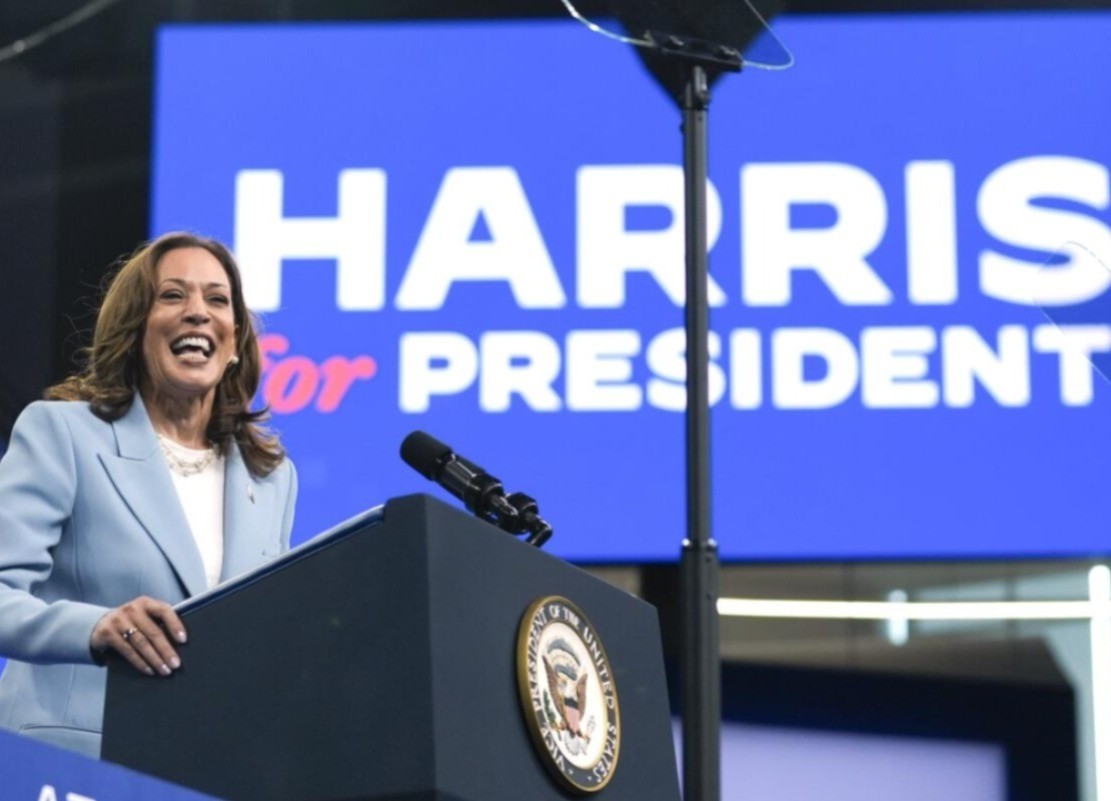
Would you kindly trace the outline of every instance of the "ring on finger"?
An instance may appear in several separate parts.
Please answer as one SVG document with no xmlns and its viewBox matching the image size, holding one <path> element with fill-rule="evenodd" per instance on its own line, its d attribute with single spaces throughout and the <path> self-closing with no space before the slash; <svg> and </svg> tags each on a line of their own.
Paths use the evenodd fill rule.
<svg viewBox="0 0 1111 801">
<path fill-rule="evenodd" d="M 126 641 L 130 641 L 134 635 L 138 633 L 138 630 L 134 627 L 130 627 L 121 634 L 122 638 Z"/>
</svg>

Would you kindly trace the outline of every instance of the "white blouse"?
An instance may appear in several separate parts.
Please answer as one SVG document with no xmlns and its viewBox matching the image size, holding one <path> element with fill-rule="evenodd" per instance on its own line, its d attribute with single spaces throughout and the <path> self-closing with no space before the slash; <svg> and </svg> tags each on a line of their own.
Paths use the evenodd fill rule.
<svg viewBox="0 0 1111 801">
<path fill-rule="evenodd" d="M 224 496 L 225 458 L 213 452 L 211 459 L 205 462 L 205 458 L 209 451 L 187 448 L 169 439 L 158 435 L 168 464 L 173 482 L 203 562 L 208 588 L 212 588 L 219 582 L 224 556 Z M 178 468 L 183 464 L 204 464 L 200 470 L 186 475 Z"/>
</svg>

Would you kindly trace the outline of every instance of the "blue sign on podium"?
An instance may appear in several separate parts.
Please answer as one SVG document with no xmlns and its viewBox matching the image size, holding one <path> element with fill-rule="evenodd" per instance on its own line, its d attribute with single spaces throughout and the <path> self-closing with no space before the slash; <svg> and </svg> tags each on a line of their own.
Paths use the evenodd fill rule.
<svg viewBox="0 0 1111 801">
<path fill-rule="evenodd" d="M 95 760 L 4 731 L 0 731 L 0 801 L 153 801 L 216 801 L 211 797 L 111 764 Z"/>
</svg>

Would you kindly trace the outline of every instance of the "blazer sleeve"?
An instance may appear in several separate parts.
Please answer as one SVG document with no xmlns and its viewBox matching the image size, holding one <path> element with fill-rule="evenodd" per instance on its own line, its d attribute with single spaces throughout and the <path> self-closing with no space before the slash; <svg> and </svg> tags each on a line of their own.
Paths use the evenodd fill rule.
<svg viewBox="0 0 1111 801">
<path fill-rule="evenodd" d="M 90 641 L 93 628 L 108 608 L 69 600 L 45 601 L 31 593 L 55 571 L 53 549 L 60 541 L 73 511 L 77 490 L 73 440 L 63 415 L 47 402 L 35 402 L 22 413 L 14 426 L 8 450 L 0 464 L 0 654 L 22 661 L 41 663 L 60 662 L 93 663 Z"/>
</svg>

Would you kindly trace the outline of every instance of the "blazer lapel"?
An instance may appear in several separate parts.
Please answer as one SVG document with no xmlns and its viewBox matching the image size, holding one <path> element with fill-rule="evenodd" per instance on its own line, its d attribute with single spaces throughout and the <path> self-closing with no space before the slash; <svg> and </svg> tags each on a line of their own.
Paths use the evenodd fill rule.
<svg viewBox="0 0 1111 801">
<path fill-rule="evenodd" d="M 227 454 L 225 465 L 224 511 L 224 536 L 225 550 L 221 581 L 234 577 L 260 564 L 267 545 L 265 539 L 268 499 L 265 495 L 265 487 L 250 475 L 237 445 L 233 443 Z"/>
<path fill-rule="evenodd" d="M 206 588 L 205 572 L 200 554 L 187 521 L 167 466 L 159 448 L 156 436 L 140 396 L 137 392 L 128 412 L 113 424 L 119 455 L 101 454 L 100 459 L 119 494 L 168 560 L 189 596 L 203 592 Z"/>
</svg>

